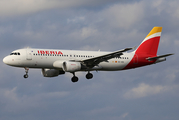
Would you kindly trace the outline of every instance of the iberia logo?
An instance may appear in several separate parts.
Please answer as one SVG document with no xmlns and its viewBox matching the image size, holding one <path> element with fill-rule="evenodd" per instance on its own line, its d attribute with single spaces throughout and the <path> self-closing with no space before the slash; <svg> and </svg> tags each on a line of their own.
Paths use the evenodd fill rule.
<svg viewBox="0 0 179 120">
<path fill-rule="evenodd" d="M 38 50 L 38 52 L 37 50 L 38 54 L 52 54 L 59 55 L 59 54 L 63 55 L 64 54 L 60 51 L 50 51 Z"/>
</svg>

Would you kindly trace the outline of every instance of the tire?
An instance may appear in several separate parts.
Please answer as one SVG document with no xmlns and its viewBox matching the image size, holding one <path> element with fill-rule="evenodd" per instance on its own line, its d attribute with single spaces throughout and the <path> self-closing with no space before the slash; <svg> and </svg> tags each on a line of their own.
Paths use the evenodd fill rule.
<svg viewBox="0 0 179 120">
<path fill-rule="evenodd" d="M 93 74 L 92 73 L 88 73 L 87 75 L 86 73 L 86 78 L 88 79 L 92 79 L 93 78 Z"/>
<path fill-rule="evenodd" d="M 25 73 L 24 78 L 28 78 L 28 74 L 26 74 Z"/>
<path fill-rule="evenodd" d="M 71 80 L 73 83 L 78 82 L 78 77 L 74 76 L 74 78 L 73 76 Z"/>
</svg>

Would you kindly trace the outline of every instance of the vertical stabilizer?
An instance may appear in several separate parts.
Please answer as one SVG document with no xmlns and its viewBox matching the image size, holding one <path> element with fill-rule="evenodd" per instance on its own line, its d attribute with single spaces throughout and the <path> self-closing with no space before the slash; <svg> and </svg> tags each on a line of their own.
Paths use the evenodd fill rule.
<svg viewBox="0 0 179 120">
<path fill-rule="evenodd" d="M 157 55 L 158 47 L 161 35 L 162 29 L 162 27 L 154 27 L 142 42 L 136 50 L 135 53 L 138 54 L 143 54 L 148 55 L 155 56 Z"/>
</svg>

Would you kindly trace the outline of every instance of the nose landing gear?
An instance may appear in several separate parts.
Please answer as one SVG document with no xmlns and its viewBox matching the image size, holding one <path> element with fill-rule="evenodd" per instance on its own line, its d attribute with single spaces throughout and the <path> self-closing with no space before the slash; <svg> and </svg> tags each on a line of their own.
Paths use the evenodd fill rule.
<svg viewBox="0 0 179 120">
<path fill-rule="evenodd" d="M 26 75 L 25 73 L 24 78 L 28 78 L 28 72 L 29 68 L 25 67 L 25 69 Z"/>
</svg>

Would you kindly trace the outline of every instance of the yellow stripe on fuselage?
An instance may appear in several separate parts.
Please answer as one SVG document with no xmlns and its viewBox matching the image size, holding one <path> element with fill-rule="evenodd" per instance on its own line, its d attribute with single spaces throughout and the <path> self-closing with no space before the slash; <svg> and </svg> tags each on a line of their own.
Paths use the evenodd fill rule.
<svg viewBox="0 0 179 120">
<path fill-rule="evenodd" d="M 151 35 L 159 32 L 162 32 L 162 27 L 154 27 L 146 37 L 146 38 Z"/>
</svg>

